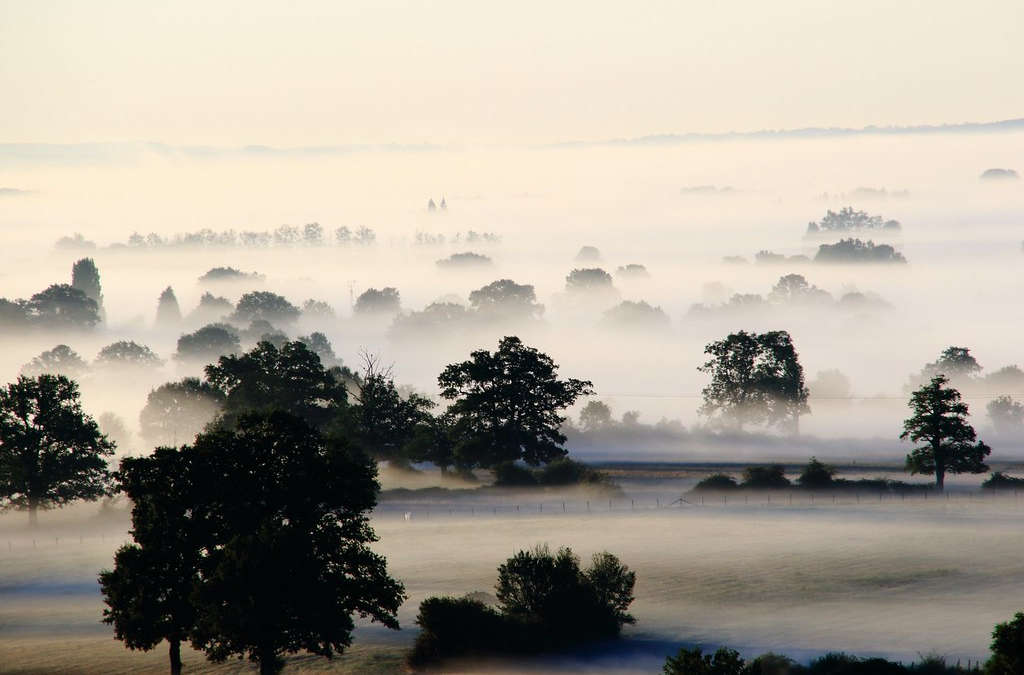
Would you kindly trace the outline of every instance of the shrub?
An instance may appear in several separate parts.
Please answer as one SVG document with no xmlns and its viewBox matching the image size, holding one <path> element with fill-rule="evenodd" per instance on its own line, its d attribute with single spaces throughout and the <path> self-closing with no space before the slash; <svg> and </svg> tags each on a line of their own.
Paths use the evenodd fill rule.
<svg viewBox="0 0 1024 675">
<path fill-rule="evenodd" d="M 993 630 L 991 648 L 992 655 L 986 663 L 985 672 L 991 675 L 1017 675 L 1024 672 L 1024 613 L 1018 611 L 1013 619 L 1007 622 L 997 624 Z"/>
<path fill-rule="evenodd" d="M 744 469 L 744 473 L 743 480 L 740 487 L 748 489 L 775 489 L 788 487 L 792 484 L 785 476 L 785 467 L 777 463 L 773 463 L 766 467 L 748 467 Z"/>
<path fill-rule="evenodd" d="M 730 475 L 720 473 L 708 476 L 702 479 L 694 486 L 693 491 L 697 492 L 704 491 L 722 491 L 735 490 L 738 486 L 736 480 Z"/>
<path fill-rule="evenodd" d="M 690 649 L 684 647 L 679 650 L 676 655 L 667 657 L 663 670 L 663 675 L 745 675 L 746 671 L 744 661 L 735 650 L 721 647 L 712 654 L 703 654 L 701 646 Z"/>
<path fill-rule="evenodd" d="M 802 487 L 813 489 L 822 489 L 832 487 L 836 473 L 836 469 L 832 466 L 821 462 L 812 456 L 808 463 L 803 467 L 801 475 L 797 478 L 796 483 Z"/>
<path fill-rule="evenodd" d="M 1024 489 L 1024 478 L 1020 478 L 1009 476 L 1000 470 L 992 473 L 990 477 L 981 484 L 981 489 L 988 490 L 1013 490 Z"/>
</svg>

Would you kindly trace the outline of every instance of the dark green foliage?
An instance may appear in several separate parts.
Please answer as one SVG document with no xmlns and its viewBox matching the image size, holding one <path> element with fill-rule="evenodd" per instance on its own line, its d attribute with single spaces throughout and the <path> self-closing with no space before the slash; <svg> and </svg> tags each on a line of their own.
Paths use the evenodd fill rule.
<svg viewBox="0 0 1024 675">
<path fill-rule="evenodd" d="M 385 560 L 367 548 L 376 538 L 364 514 L 374 507 L 379 487 L 372 462 L 337 445 L 328 446 L 323 437 L 300 420 L 283 412 L 241 417 L 233 430 L 222 429 L 198 436 L 193 447 L 202 464 L 206 482 L 215 487 L 207 496 L 216 548 L 209 551 L 203 583 L 197 595 L 202 611 L 195 638 L 214 661 L 241 654 L 261 663 L 261 673 L 277 672 L 281 654 L 302 650 L 330 658 L 351 644 L 352 613 L 398 628 L 395 613 L 404 596 L 402 585 L 387 576 Z"/>
<path fill-rule="evenodd" d="M 389 369 L 382 369 L 376 357 L 367 356 L 364 369 L 353 395 L 354 401 L 347 409 L 344 424 L 348 432 L 347 436 L 354 446 L 369 456 L 379 461 L 388 461 L 399 464 L 408 464 L 409 458 L 405 448 L 412 441 L 417 425 L 426 424 L 430 415 L 428 411 L 436 405 L 426 398 L 414 393 L 404 397 L 398 392 Z"/>
<path fill-rule="evenodd" d="M 0 391 L 0 505 L 28 510 L 31 525 L 37 523 L 37 509 L 55 507 L 77 500 L 94 500 L 111 493 L 111 479 L 105 458 L 113 454 L 115 446 L 100 431 L 95 421 L 82 411 L 77 384 L 63 375 L 42 375 L 35 377 L 20 377 Z"/>
<path fill-rule="evenodd" d="M 1007 475 L 1001 471 L 997 471 L 992 473 L 990 477 L 981 484 L 981 489 L 986 490 L 1020 490 L 1024 489 L 1024 478 L 1013 477 Z"/>
<path fill-rule="evenodd" d="M 684 647 L 679 650 L 676 655 L 667 657 L 663 670 L 663 675 L 745 675 L 747 672 L 744 661 L 735 650 L 721 647 L 712 654 L 704 654 L 701 647 L 690 649 Z"/>
<path fill-rule="evenodd" d="M 102 348 L 98 354 L 95 362 L 97 366 L 103 366 L 137 368 L 149 368 L 161 365 L 164 361 L 147 346 L 131 341 L 118 341 Z"/>
<path fill-rule="evenodd" d="M 453 401 L 448 410 L 453 418 L 452 429 L 457 463 L 462 466 L 490 467 L 500 463 L 521 460 L 535 466 L 566 455 L 562 445 L 567 439 L 559 430 L 565 419 L 558 412 L 573 404 L 579 396 L 592 393 L 592 383 L 575 379 L 561 380 L 557 378 L 557 367 L 551 358 L 535 349 L 525 346 L 518 337 L 503 337 L 496 352 L 481 350 L 471 352 L 471 360 L 447 366 L 438 378 L 442 397 Z"/>
<path fill-rule="evenodd" d="M 98 304 L 83 291 L 68 284 L 55 284 L 32 296 L 25 304 L 27 316 L 32 324 L 45 329 L 82 331 L 94 328 L 102 320 Z"/>
<path fill-rule="evenodd" d="M 967 422 L 968 406 L 962 402 L 959 391 L 948 386 L 949 379 L 943 375 L 936 375 L 930 382 L 914 392 L 909 403 L 913 411 L 913 416 L 904 421 L 904 431 L 900 436 L 901 440 L 909 439 L 914 442 L 923 441 L 923 445 L 914 449 L 906 458 L 906 468 L 913 473 L 936 475 L 936 489 L 943 490 L 945 473 L 981 473 L 989 470 L 983 459 L 990 454 L 990 447 L 977 439 L 973 427 Z"/>
<path fill-rule="evenodd" d="M 735 490 L 738 486 L 734 477 L 726 474 L 713 474 L 702 479 L 694 486 L 693 491 L 728 491 Z"/>
<path fill-rule="evenodd" d="M 233 317 L 234 321 L 249 322 L 264 320 L 270 322 L 291 323 L 297 320 L 301 314 L 300 309 L 291 303 L 281 295 L 268 291 L 254 291 L 245 294 L 241 297 L 236 305 Z"/>
<path fill-rule="evenodd" d="M 796 675 L 803 672 L 804 669 L 800 668 L 792 659 L 783 655 L 768 652 L 755 657 L 747 666 L 747 671 L 748 675 Z"/>
<path fill-rule="evenodd" d="M 297 341 L 306 345 L 308 349 L 316 354 L 325 368 L 331 368 L 342 365 L 342 360 L 335 354 L 332 344 L 325 334 L 321 332 L 313 332 L 307 336 L 298 336 Z"/>
<path fill-rule="evenodd" d="M 512 647 L 521 641 L 512 624 L 494 609 L 475 599 L 467 596 L 461 598 L 443 597 L 429 597 L 420 604 L 416 622 L 421 628 L 408 659 L 409 664 L 415 667 L 422 667 L 453 657 L 475 657 L 512 651 Z"/>
<path fill-rule="evenodd" d="M 151 458 L 125 460 L 121 480 L 135 503 L 132 532 L 137 544 L 120 550 L 115 570 L 101 577 L 109 606 L 108 617 L 128 643 L 146 649 L 171 631 L 202 649 L 216 662 L 235 655 L 259 663 L 262 675 L 280 671 L 283 654 L 304 651 L 330 658 L 351 645 L 354 613 L 397 629 L 395 613 L 404 596 L 402 585 L 388 577 L 385 560 L 367 548 L 376 538 L 365 514 L 374 507 L 379 486 L 372 461 L 324 437 L 301 420 L 284 412 L 244 415 L 232 429 L 217 428 L 198 436 L 190 447 L 158 449 Z"/>
<path fill-rule="evenodd" d="M 143 438 L 153 445 L 178 445 L 184 442 L 190 442 L 220 412 L 225 396 L 221 390 L 194 377 L 189 377 L 176 382 L 166 383 L 149 393 L 146 404 L 140 414 L 139 421 Z"/>
<path fill-rule="evenodd" d="M 354 313 L 363 315 L 384 314 L 397 314 L 401 309 L 401 301 L 399 291 L 393 287 L 385 287 L 379 290 L 371 287 L 357 297 L 354 307 Z"/>
<path fill-rule="evenodd" d="M 741 331 L 704 347 L 704 352 L 711 357 L 699 370 L 711 375 L 711 383 L 702 390 L 704 401 L 699 412 L 738 429 L 748 424 L 772 424 L 798 431 L 799 416 L 808 412 L 808 391 L 804 384 L 803 370 L 789 334 L 784 331 L 772 331 L 760 334 Z"/>
<path fill-rule="evenodd" d="M 871 263 L 906 264 L 906 259 L 890 245 L 884 244 L 875 245 L 871 239 L 865 243 L 859 239 L 843 239 L 834 244 L 821 244 L 814 258 L 815 262 L 832 263 Z"/>
<path fill-rule="evenodd" d="M 434 464 L 441 469 L 442 475 L 446 474 L 449 468 L 454 466 L 459 472 L 467 476 L 472 476 L 468 467 L 458 466 L 455 451 L 455 443 L 452 433 L 452 417 L 446 413 L 436 416 L 428 416 L 422 421 L 414 426 L 412 430 L 412 435 L 405 447 L 404 453 L 410 462 L 426 462 Z"/>
<path fill-rule="evenodd" d="M 324 429 L 347 403 L 347 392 L 345 386 L 323 367 L 318 356 L 301 342 L 287 342 L 279 349 L 269 342 L 260 342 L 256 347 L 240 356 L 222 356 L 216 365 L 208 365 L 205 369 L 207 381 L 225 394 L 222 423 L 230 428 L 242 413 L 253 411 L 267 412 L 278 410 L 297 416 L 315 428 Z"/>
<path fill-rule="evenodd" d="M 182 335 L 178 340 L 175 358 L 182 361 L 209 363 L 224 355 L 237 353 L 241 348 L 238 336 L 230 327 L 218 324 L 210 324 L 199 329 L 193 333 Z"/>
<path fill-rule="evenodd" d="M 115 637 L 132 650 L 151 650 L 164 640 L 168 641 L 172 675 L 181 672 L 180 645 L 190 640 L 199 613 L 192 597 L 200 581 L 203 548 L 208 543 L 201 492 L 204 485 L 191 466 L 195 459 L 191 453 L 173 448 L 157 448 L 150 457 L 123 458 L 118 475 L 120 487 L 132 502 L 132 535 L 135 543 L 123 546 L 115 554 L 113 570 L 100 572 L 99 581 L 106 605 L 103 621 L 114 626 Z"/>
<path fill-rule="evenodd" d="M 539 483 L 536 473 L 529 468 L 515 462 L 503 462 L 493 466 L 491 470 L 494 480 L 494 485 L 498 487 L 526 487 L 537 486 Z"/>
<path fill-rule="evenodd" d="M 836 473 L 836 469 L 832 466 L 821 462 L 812 456 L 808 462 L 802 469 L 801 475 L 797 478 L 796 483 L 802 487 L 812 489 L 826 489 L 833 486 Z"/>
<path fill-rule="evenodd" d="M 596 489 L 601 492 L 620 493 L 621 489 L 603 472 L 593 468 L 584 463 L 562 456 L 537 469 L 533 469 L 514 462 L 505 462 L 494 466 L 491 470 L 494 477 L 494 487 L 555 487 L 578 486 Z"/>
<path fill-rule="evenodd" d="M 79 354 L 66 345 L 60 344 L 50 350 L 42 352 L 39 356 L 33 357 L 32 361 L 22 367 L 20 373 L 29 377 L 43 374 L 61 374 L 73 378 L 83 375 L 89 371 L 89 365 L 83 360 Z"/>
<path fill-rule="evenodd" d="M 500 279 L 469 293 L 469 301 L 472 308 L 486 318 L 497 318 L 504 317 L 525 319 L 534 318 L 543 313 L 544 307 L 536 302 L 536 294 L 533 285 L 518 284 L 509 279 Z"/>
<path fill-rule="evenodd" d="M 627 610 L 633 599 L 635 575 L 612 554 L 605 552 L 594 555 L 589 569 L 581 570 L 578 557 L 565 547 L 553 554 L 546 546 L 538 546 L 529 551 L 520 551 L 500 566 L 496 593 L 499 603 L 498 612 L 471 598 L 429 598 L 421 604 L 417 622 L 422 628 L 409 659 L 411 665 L 424 666 L 448 657 L 511 653 L 533 654 L 616 637 L 624 625 L 636 623 Z"/>
<path fill-rule="evenodd" d="M 747 489 L 777 489 L 789 487 L 791 484 L 788 478 L 785 477 L 785 467 L 777 463 L 773 463 L 766 467 L 751 466 L 744 469 L 743 480 L 739 487 Z"/>
<path fill-rule="evenodd" d="M 991 648 L 992 655 L 985 665 L 985 671 L 987 675 L 1019 675 L 1024 672 L 1024 613 L 1019 612 L 1014 615 L 1012 620 L 997 624 L 993 630 Z"/>
</svg>

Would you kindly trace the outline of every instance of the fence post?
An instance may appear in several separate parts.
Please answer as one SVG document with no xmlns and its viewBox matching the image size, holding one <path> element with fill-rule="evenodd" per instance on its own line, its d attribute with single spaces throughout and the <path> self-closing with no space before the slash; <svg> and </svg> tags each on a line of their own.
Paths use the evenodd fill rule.
<svg viewBox="0 0 1024 675">
<path fill-rule="evenodd" d="M 563 514 L 566 510 L 566 508 L 564 500 L 562 503 L 563 509 Z"/>
</svg>

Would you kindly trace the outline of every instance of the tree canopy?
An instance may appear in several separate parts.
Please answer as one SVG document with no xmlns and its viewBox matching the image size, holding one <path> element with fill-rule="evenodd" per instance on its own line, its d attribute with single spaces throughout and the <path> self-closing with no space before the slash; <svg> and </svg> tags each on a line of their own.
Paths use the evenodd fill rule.
<svg viewBox="0 0 1024 675">
<path fill-rule="evenodd" d="M 110 493 L 112 483 L 105 458 L 113 454 L 115 446 L 100 431 L 96 422 L 81 409 L 77 384 L 63 375 L 42 374 L 36 377 L 21 377 L 0 390 L 0 497 L 9 505 L 28 511 L 31 524 L 37 524 L 37 509 L 58 506 L 77 500 L 94 500 Z"/>
<path fill-rule="evenodd" d="M 499 317 L 506 316 L 514 318 L 532 318 L 543 313 L 544 307 L 536 302 L 536 294 L 533 285 L 518 284 L 510 279 L 500 279 L 469 293 L 469 301 L 472 308 L 486 317 Z"/>
<path fill-rule="evenodd" d="M 501 339 L 495 352 L 480 350 L 472 352 L 470 360 L 447 366 L 438 378 L 442 397 L 453 401 L 448 410 L 454 419 L 452 430 L 459 465 L 489 467 L 499 463 L 521 460 L 533 465 L 549 462 L 567 453 L 562 446 L 567 439 L 559 429 L 566 419 L 558 413 L 574 403 L 579 396 L 593 393 L 591 382 L 574 379 L 560 380 L 557 376 L 557 366 L 549 356 L 523 344 L 518 337 L 508 336 Z"/>
<path fill-rule="evenodd" d="M 142 437 L 154 445 L 177 445 L 190 441 L 212 421 L 220 411 L 225 397 L 220 389 L 195 377 L 186 377 L 179 381 L 166 383 L 151 391 L 139 417 Z"/>
<path fill-rule="evenodd" d="M 969 413 L 967 404 L 961 401 L 960 391 L 948 386 L 949 380 L 945 375 L 936 375 L 930 382 L 913 392 L 909 404 L 913 412 L 912 416 L 904 421 L 904 430 L 899 439 L 924 443 L 907 455 L 906 468 L 915 474 L 935 475 L 937 490 L 943 490 L 946 473 L 982 473 L 989 470 L 983 459 L 992 452 L 988 446 L 977 439 L 975 429 L 966 421 Z"/>
<path fill-rule="evenodd" d="M 741 430 L 746 424 L 764 424 L 775 425 L 798 431 L 799 416 L 810 411 L 807 402 L 809 394 L 804 384 L 803 370 L 789 334 L 785 331 L 772 331 L 761 334 L 739 331 L 706 346 L 704 352 L 712 357 L 697 370 L 710 374 L 712 382 L 702 390 L 704 401 L 699 412 Z"/>
</svg>

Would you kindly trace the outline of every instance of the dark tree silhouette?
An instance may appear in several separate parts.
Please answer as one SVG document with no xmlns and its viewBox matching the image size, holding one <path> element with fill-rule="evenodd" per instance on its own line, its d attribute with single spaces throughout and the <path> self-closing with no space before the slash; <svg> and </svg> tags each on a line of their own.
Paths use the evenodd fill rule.
<svg viewBox="0 0 1024 675">
<path fill-rule="evenodd" d="M 414 392 L 403 398 L 396 388 L 390 368 L 382 368 L 378 356 L 365 355 L 364 368 L 353 393 L 354 402 L 348 407 L 345 417 L 349 440 L 360 450 L 374 459 L 405 465 L 410 460 L 405 448 L 413 439 L 417 425 L 426 424 L 430 418 L 429 410 L 436 404 Z"/>
<path fill-rule="evenodd" d="M 522 460 L 532 465 L 544 463 L 565 455 L 566 451 L 562 446 L 567 439 L 559 430 L 565 419 L 558 412 L 572 405 L 579 396 L 593 393 L 591 382 L 573 379 L 561 380 L 557 377 L 557 366 L 549 356 L 523 344 L 519 337 L 501 338 L 498 349 L 493 354 L 485 350 L 472 351 L 470 360 L 447 366 L 438 378 L 442 397 L 454 401 L 448 408 L 454 419 L 453 432 L 456 439 L 455 451 L 461 466 L 491 467 L 498 463 Z"/>
<path fill-rule="evenodd" d="M 601 268 L 577 268 L 572 270 L 566 278 L 566 290 L 570 292 L 587 293 L 605 293 L 614 291 L 613 280 L 611 275 Z"/>
<path fill-rule="evenodd" d="M 168 286 L 161 294 L 158 300 L 155 323 L 159 327 L 173 327 L 179 325 L 182 320 L 182 315 L 178 301 L 171 286 Z"/>
<path fill-rule="evenodd" d="M 331 368 L 342 365 L 342 360 L 335 354 L 332 344 L 325 334 L 321 332 L 313 332 L 306 336 L 297 337 L 297 341 L 305 344 L 309 350 L 315 353 L 320 359 L 325 368 Z"/>
<path fill-rule="evenodd" d="M 808 392 L 804 384 L 803 370 L 789 334 L 784 331 L 772 331 L 760 334 L 741 331 L 706 346 L 704 352 L 712 357 L 699 370 L 711 375 L 711 383 L 702 392 L 705 401 L 698 412 L 711 417 L 715 417 L 740 430 L 747 424 L 771 424 L 789 427 L 795 434 L 799 429 L 799 416 L 808 412 Z"/>
<path fill-rule="evenodd" d="M 834 244 L 821 244 L 814 258 L 815 262 L 830 263 L 885 263 L 906 264 L 906 260 L 903 255 L 887 244 L 876 245 L 871 239 L 865 242 L 859 239 L 850 238 L 841 240 Z"/>
<path fill-rule="evenodd" d="M 881 216 L 869 216 L 865 211 L 856 211 L 851 207 L 847 206 L 840 209 L 838 213 L 829 209 L 819 223 L 808 222 L 807 234 L 859 231 L 864 230 L 900 230 L 901 226 L 899 222 L 894 220 L 884 221 Z"/>
<path fill-rule="evenodd" d="M 344 384 L 324 368 L 318 356 L 301 342 L 285 342 L 280 349 L 268 342 L 260 342 L 256 347 L 240 356 L 222 356 L 216 365 L 208 365 L 205 370 L 208 383 L 225 393 L 222 423 L 229 427 L 244 413 L 251 411 L 267 412 L 277 410 L 288 412 L 304 420 L 313 427 L 324 429 L 347 403 L 347 392 Z"/>
<path fill-rule="evenodd" d="M 26 311 L 32 323 L 45 329 L 70 330 L 89 330 L 101 321 L 98 305 L 82 291 L 67 284 L 55 284 L 32 296 L 25 304 Z"/>
<path fill-rule="evenodd" d="M 788 274 L 780 278 L 767 297 L 769 301 L 781 304 L 826 303 L 831 301 L 831 295 L 813 285 L 809 284 L 801 274 Z"/>
<path fill-rule="evenodd" d="M 193 333 L 182 335 L 178 340 L 175 358 L 182 361 L 205 363 L 211 363 L 223 355 L 234 354 L 241 350 L 240 342 L 238 336 L 230 326 L 219 324 L 210 324 L 199 329 Z"/>
<path fill-rule="evenodd" d="M 99 580 L 106 605 L 103 621 L 114 626 L 115 637 L 131 649 L 148 651 L 167 640 L 171 675 L 181 675 L 181 644 L 190 640 L 199 614 L 192 597 L 200 582 L 204 548 L 210 544 L 208 526 L 204 524 L 205 509 L 202 494 L 204 476 L 192 467 L 194 458 L 190 452 L 160 446 L 149 457 L 123 458 L 118 475 L 120 488 L 132 502 L 132 535 L 135 543 L 122 546 L 115 554 L 113 570 L 100 572 Z"/>
<path fill-rule="evenodd" d="M 1017 612 L 1011 621 L 999 623 L 995 626 L 992 635 L 991 650 L 992 654 L 985 666 L 985 673 L 991 675 L 1017 675 L 1024 672 L 1024 613 Z"/>
<path fill-rule="evenodd" d="M 55 507 L 77 500 L 94 500 L 110 493 L 111 481 L 105 457 L 112 455 L 115 446 L 100 431 L 95 421 L 82 411 L 77 384 L 65 376 L 44 374 L 33 378 L 24 376 L 0 390 L 0 497 L 10 505 L 28 511 L 30 525 L 37 526 L 39 509 Z"/>
<path fill-rule="evenodd" d="M 744 469 L 742 482 L 738 487 L 749 489 L 778 489 L 790 486 L 790 481 L 785 475 L 785 467 L 777 463 L 773 463 L 767 466 L 751 466 Z"/>
<path fill-rule="evenodd" d="M 206 497 L 214 545 L 207 548 L 203 578 L 196 597 L 201 614 L 193 640 L 216 662 L 237 654 L 258 663 L 261 675 L 279 672 L 283 653 L 308 652 L 329 658 L 351 645 L 354 613 L 397 629 L 395 612 L 405 596 L 403 586 L 388 575 L 384 558 L 370 551 L 369 544 L 377 540 L 365 514 L 375 506 L 378 487 L 373 462 L 338 445 L 328 445 L 323 436 L 295 417 L 280 412 L 242 417 L 234 430 L 221 429 L 198 436 L 193 448 L 208 484 L 216 486 Z"/>
<path fill-rule="evenodd" d="M 149 393 L 146 403 L 139 416 L 142 437 L 154 445 L 178 445 L 192 440 L 220 412 L 225 394 L 219 389 L 194 377 L 189 377 L 176 382 L 166 383 Z"/>
<path fill-rule="evenodd" d="M 818 460 L 813 455 L 808 462 L 802 469 L 801 475 L 797 478 L 796 482 L 802 487 L 813 489 L 824 489 L 830 487 L 835 483 L 834 479 L 837 472 L 835 468 Z"/>
<path fill-rule="evenodd" d="M 536 302 L 536 294 L 533 285 L 519 284 L 509 279 L 500 279 L 469 293 L 470 307 L 486 317 L 533 318 L 543 313 L 544 307 Z"/>
<path fill-rule="evenodd" d="M 691 649 L 683 647 L 673 656 L 668 656 L 662 670 L 663 675 L 744 675 L 749 672 L 745 666 L 745 662 L 735 650 L 722 647 L 711 654 L 704 654 L 701 647 L 696 647 Z"/>
<path fill-rule="evenodd" d="M 960 392 L 948 385 L 949 379 L 943 375 L 938 375 L 913 393 L 909 402 L 913 415 L 904 422 L 904 431 L 900 436 L 901 440 L 909 439 L 914 442 L 924 441 L 906 457 L 906 468 L 914 474 L 935 475 L 936 489 L 943 490 L 946 473 L 982 473 L 989 470 L 983 459 L 990 454 L 990 448 L 976 438 L 976 432 L 968 422 L 968 406 L 962 402 Z"/>
<path fill-rule="evenodd" d="M 260 320 L 271 322 L 291 323 L 297 320 L 301 314 L 301 310 L 282 296 L 269 291 L 253 291 L 242 296 L 237 303 L 233 317 L 235 321 L 249 322 Z"/>
</svg>

